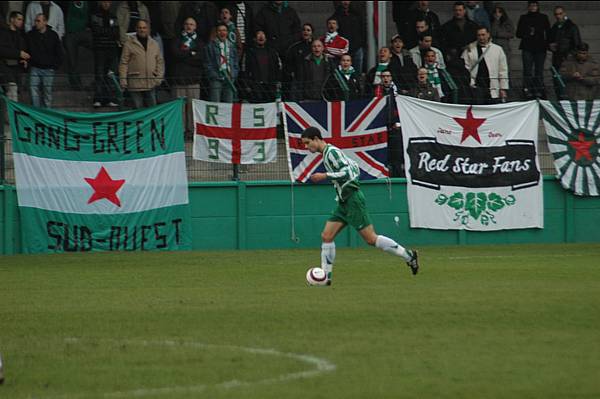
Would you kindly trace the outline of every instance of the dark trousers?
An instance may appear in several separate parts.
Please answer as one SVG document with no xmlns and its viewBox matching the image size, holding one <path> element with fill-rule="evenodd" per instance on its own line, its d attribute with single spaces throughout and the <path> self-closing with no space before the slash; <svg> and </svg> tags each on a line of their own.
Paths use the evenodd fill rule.
<svg viewBox="0 0 600 399">
<path fill-rule="evenodd" d="M 110 70 L 118 76 L 118 72 L 117 68 L 118 64 L 118 48 L 112 49 L 96 49 L 94 52 L 94 75 L 95 77 L 94 102 L 99 102 L 105 105 L 109 102 L 115 102 L 115 84 L 112 79 L 107 76 Z"/>
<path fill-rule="evenodd" d="M 84 31 L 82 32 L 66 33 L 64 40 L 64 46 L 66 51 L 67 63 L 67 72 L 70 74 L 75 75 L 79 72 L 77 67 L 81 62 L 79 55 L 79 47 L 84 47 L 91 50 L 92 42 L 91 31 Z"/>
<path fill-rule="evenodd" d="M 523 75 L 524 80 L 523 85 L 525 89 L 529 92 L 529 95 L 536 97 L 540 97 L 545 96 L 545 91 L 543 77 L 543 71 L 546 54 L 546 51 L 534 52 L 524 50 L 522 51 Z"/>
</svg>

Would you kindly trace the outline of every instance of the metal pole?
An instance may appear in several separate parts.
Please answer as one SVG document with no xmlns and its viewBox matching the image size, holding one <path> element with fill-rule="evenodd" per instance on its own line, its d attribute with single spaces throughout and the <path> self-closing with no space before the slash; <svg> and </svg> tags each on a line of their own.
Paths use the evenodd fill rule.
<svg viewBox="0 0 600 399">
<path fill-rule="evenodd" d="M 0 185 L 4 185 L 6 177 L 6 144 L 4 124 L 5 124 L 5 116 L 7 108 L 6 102 L 4 99 L 0 99 Z"/>
<path fill-rule="evenodd" d="M 377 45 L 374 30 L 374 6 L 373 1 L 366 1 L 367 27 L 367 70 L 371 69 L 372 67 L 376 65 L 376 59 L 375 55 L 377 51 Z"/>
<path fill-rule="evenodd" d="M 378 17 L 379 24 L 377 41 L 378 39 L 378 47 L 382 47 L 388 45 L 387 42 L 387 1 L 378 1 L 378 13 L 379 19 Z"/>
</svg>

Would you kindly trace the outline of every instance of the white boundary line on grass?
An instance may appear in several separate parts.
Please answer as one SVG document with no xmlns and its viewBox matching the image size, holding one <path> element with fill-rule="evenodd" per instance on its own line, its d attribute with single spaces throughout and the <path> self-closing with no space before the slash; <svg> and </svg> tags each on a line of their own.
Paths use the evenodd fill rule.
<svg viewBox="0 0 600 399">
<path fill-rule="evenodd" d="M 124 344 L 146 346 L 160 346 L 167 347 L 184 346 L 199 349 L 224 349 L 258 355 L 264 355 L 289 358 L 303 362 L 313 366 L 313 369 L 284 374 L 273 377 L 255 381 L 245 381 L 236 379 L 215 384 L 206 384 L 186 386 L 177 386 L 157 388 L 143 388 L 126 391 L 112 391 L 100 395 L 105 398 L 122 398 L 155 396 L 173 393 L 200 393 L 211 387 L 223 389 L 230 389 L 239 387 L 259 385 L 269 385 L 298 379 L 315 377 L 327 372 L 331 372 L 336 369 L 336 365 L 325 359 L 311 355 L 286 352 L 282 352 L 271 348 L 257 348 L 229 345 L 206 344 L 192 341 L 161 340 L 157 341 L 145 340 L 123 340 L 101 339 L 98 341 L 121 345 Z M 85 394 L 63 395 L 50 397 L 56 399 L 70 399 L 85 398 L 96 394 Z M 76 344 L 83 343 L 87 339 L 73 338 L 67 338 L 64 342 Z"/>
<path fill-rule="evenodd" d="M 461 256 L 457 256 L 439 257 L 439 259 L 462 260 L 470 259 L 493 258 L 503 259 L 504 258 L 542 258 L 565 257 L 573 257 L 590 256 L 586 254 L 523 254 L 521 255 L 481 255 Z M 435 256 L 431 258 L 436 258 Z"/>
</svg>

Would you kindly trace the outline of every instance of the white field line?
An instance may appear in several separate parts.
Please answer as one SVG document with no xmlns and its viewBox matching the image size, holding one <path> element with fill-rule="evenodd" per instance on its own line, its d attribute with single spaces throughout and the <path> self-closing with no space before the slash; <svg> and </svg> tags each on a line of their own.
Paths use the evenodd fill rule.
<svg viewBox="0 0 600 399">
<path fill-rule="evenodd" d="M 255 348 L 231 345 L 206 344 L 192 341 L 183 341 L 179 342 L 170 340 L 149 341 L 145 340 L 122 340 L 102 339 L 99 341 L 114 344 L 121 344 L 144 346 L 158 346 L 169 347 L 184 346 L 200 350 L 223 349 L 257 355 L 261 355 L 287 358 L 297 360 L 312 366 L 309 370 L 283 374 L 273 377 L 255 381 L 232 380 L 210 385 L 205 384 L 186 386 L 176 386 L 156 388 L 142 388 L 125 391 L 115 391 L 102 394 L 103 398 L 122 398 L 160 396 L 166 394 L 182 393 L 186 394 L 201 393 L 209 388 L 228 389 L 258 385 L 269 385 L 299 379 L 315 377 L 328 372 L 336 370 L 336 365 L 325 359 L 306 354 L 283 352 L 270 348 Z M 74 399 L 85 398 L 96 394 L 84 394 L 52 396 L 53 399 Z M 79 344 L 87 341 L 85 339 L 75 338 L 66 338 L 65 343 Z"/>
</svg>

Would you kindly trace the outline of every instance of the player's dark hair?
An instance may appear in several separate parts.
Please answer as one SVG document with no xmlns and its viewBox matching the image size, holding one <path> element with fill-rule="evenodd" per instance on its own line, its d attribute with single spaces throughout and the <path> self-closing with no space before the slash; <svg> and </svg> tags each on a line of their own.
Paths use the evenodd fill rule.
<svg viewBox="0 0 600 399">
<path fill-rule="evenodd" d="M 301 136 L 302 138 L 306 138 L 310 140 L 312 140 L 315 138 L 323 139 L 321 133 L 319 129 L 315 127 L 309 127 L 303 131 Z"/>
</svg>

